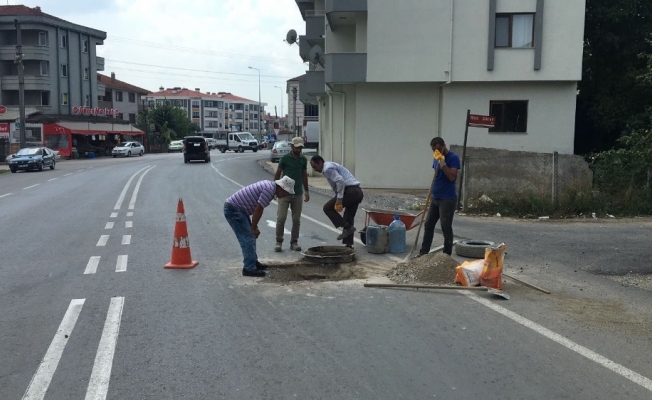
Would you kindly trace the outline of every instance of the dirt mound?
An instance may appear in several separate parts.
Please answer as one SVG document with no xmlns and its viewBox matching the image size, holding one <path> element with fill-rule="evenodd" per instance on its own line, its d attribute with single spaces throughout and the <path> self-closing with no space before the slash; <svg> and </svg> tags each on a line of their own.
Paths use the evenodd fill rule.
<svg viewBox="0 0 652 400">
<path fill-rule="evenodd" d="M 394 282 L 401 284 L 423 283 L 424 284 L 446 284 L 455 285 L 454 279 L 456 273 L 455 268 L 460 264 L 447 254 L 441 253 L 434 253 L 425 255 L 412 259 L 406 263 L 399 263 L 385 275 Z"/>
<path fill-rule="evenodd" d="M 274 265 L 270 264 L 267 273 L 266 280 L 281 283 L 286 283 L 309 280 L 320 281 L 336 281 L 367 278 L 363 269 L 355 264 L 327 265 L 321 265 L 309 263 L 290 263 L 288 264 L 278 264 Z"/>
</svg>

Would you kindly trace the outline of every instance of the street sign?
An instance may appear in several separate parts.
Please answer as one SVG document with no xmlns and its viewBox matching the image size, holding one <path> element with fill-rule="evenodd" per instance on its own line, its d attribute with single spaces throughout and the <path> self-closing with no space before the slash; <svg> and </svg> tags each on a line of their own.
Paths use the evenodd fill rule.
<svg viewBox="0 0 652 400">
<path fill-rule="evenodd" d="M 495 125 L 495 116 L 487 116 L 470 114 L 469 117 L 468 126 L 475 127 L 480 127 L 493 128 Z"/>
<path fill-rule="evenodd" d="M 4 105 L 0 105 L 0 114 L 5 114 L 7 110 L 7 109 Z"/>
</svg>

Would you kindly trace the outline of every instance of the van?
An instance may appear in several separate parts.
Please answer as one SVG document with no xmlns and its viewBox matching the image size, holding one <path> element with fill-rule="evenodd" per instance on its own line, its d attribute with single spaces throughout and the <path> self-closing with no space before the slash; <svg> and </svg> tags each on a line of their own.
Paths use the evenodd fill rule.
<svg viewBox="0 0 652 400">
<path fill-rule="evenodd" d="M 320 126 L 318 121 L 310 121 L 306 123 L 304 141 L 305 143 L 304 148 L 318 149 L 319 145 L 320 133 Z"/>
<path fill-rule="evenodd" d="M 246 150 L 251 150 L 254 152 L 258 152 L 258 142 L 250 132 L 229 132 L 229 133 L 218 134 L 217 144 L 217 148 L 223 153 L 229 150 L 242 153 Z"/>
<path fill-rule="evenodd" d="M 203 161 L 206 163 L 210 162 L 210 149 L 208 144 L 206 138 L 199 136 L 188 136 L 183 139 L 183 147 L 184 163 L 188 163 L 191 161 L 197 161 L 195 160 Z"/>
</svg>

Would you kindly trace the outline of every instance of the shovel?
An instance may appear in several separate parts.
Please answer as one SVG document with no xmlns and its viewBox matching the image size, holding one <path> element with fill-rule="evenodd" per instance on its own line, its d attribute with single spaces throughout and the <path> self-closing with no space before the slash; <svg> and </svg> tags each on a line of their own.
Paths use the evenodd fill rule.
<svg viewBox="0 0 652 400">
<path fill-rule="evenodd" d="M 398 284 L 381 284 L 365 283 L 363 287 L 382 288 L 402 288 L 425 289 L 438 289 L 459 290 L 463 290 L 486 291 L 490 294 L 498 296 L 507 300 L 510 300 L 510 295 L 500 290 L 492 288 L 482 286 L 474 287 L 460 286 L 440 285 L 420 285 Z"/>
</svg>

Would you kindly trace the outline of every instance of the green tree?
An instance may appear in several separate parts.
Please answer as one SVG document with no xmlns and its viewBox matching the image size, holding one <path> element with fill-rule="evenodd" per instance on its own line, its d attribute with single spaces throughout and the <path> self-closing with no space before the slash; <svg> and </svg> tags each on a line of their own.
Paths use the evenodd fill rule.
<svg viewBox="0 0 652 400">
<path fill-rule="evenodd" d="M 200 127 L 196 124 L 191 122 L 186 113 L 183 109 L 167 104 L 164 104 L 143 110 L 137 117 L 137 125 L 140 129 L 148 131 L 148 124 L 154 123 L 154 132 L 164 133 L 164 126 L 170 140 L 177 140 L 187 136 L 195 134 L 200 131 Z"/>
</svg>

